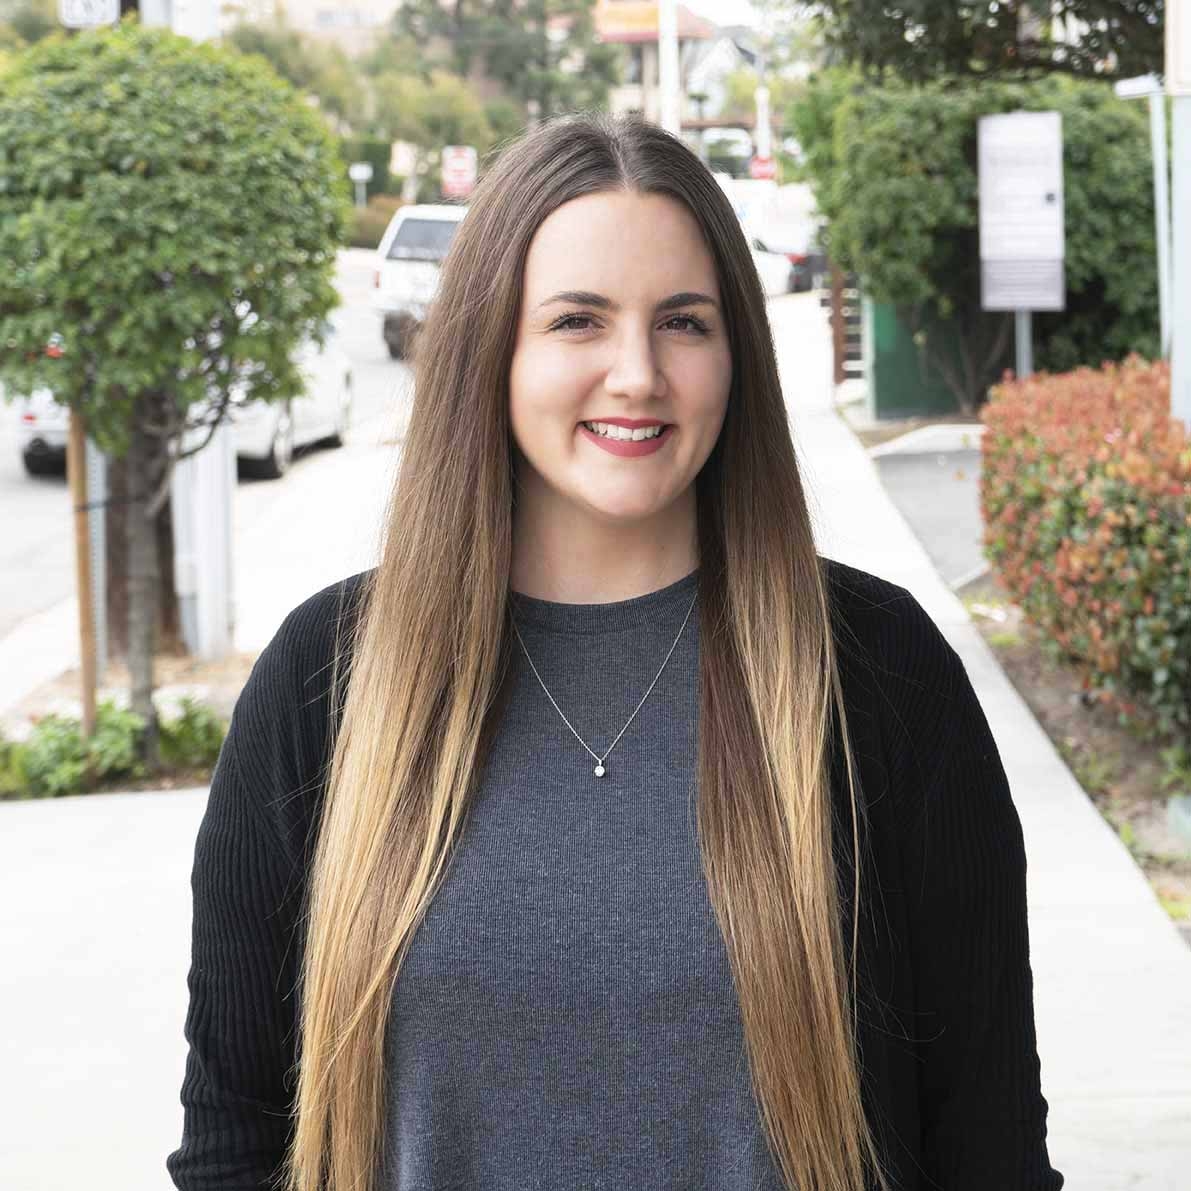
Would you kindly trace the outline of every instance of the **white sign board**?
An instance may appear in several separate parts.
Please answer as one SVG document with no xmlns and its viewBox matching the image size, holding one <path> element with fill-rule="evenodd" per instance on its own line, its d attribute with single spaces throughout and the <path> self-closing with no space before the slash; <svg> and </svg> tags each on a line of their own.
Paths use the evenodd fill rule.
<svg viewBox="0 0 1191 1191">
<path fill-rule="evenodd" d="M 1191 96 L 1191 5 L 1185 0 L 1167 0 L 1164 17 L 1166 30 L 1165 67 L 1167 93 L 1172 96 Z"/>
<path fill-rule="evenodd" d="M 1055 112 L 1019 112 L 982 117 L 978 125 L 979 229 L 983 309 L 988 311 L 1065 309 L 1065 235 L 1061 115 Z"/>
<path fill-rule="evenodd" d="M 371 164 L 367 162 L 354 162 L 349 164 L 348 173 L 351 181 L 361 183 L 366 183 L 372 180 L 373 174 L 373 168 Z"/>
<path fill-rule="evenodd" d="M 58 0 L 58 12 L 60 23 L 66 27 L 78 29 L 117 24 L 120 18 L 120 0 Z"/>
<path fill-rule="evenodd" d="M 475 185 L 477 174 L 477 152 L 473 145 L 446 145 L 441 152 L 442 194 L 447 197 L 463 197 L 470 195 Z"/>
</svg>

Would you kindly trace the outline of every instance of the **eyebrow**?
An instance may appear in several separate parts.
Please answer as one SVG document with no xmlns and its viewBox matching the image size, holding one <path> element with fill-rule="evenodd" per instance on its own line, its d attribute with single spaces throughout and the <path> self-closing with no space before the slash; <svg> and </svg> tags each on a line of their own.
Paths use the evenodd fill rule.
<svg viewBox="0 0 1191 1191">
<path fill-rule="evenodd" d="M 558 303 L 567 303 L 590 306 L 602 309 L 618 310 L 620 305 L 603 295 L 588 291 L 561 291 L 542 302 L 535 309 L 535 313 L 550 305 Z M 673 294 L 657 303 L 655 313 L 686 306 L 703 304 L 709 305 L 718 310 L 718 303 L 707 294 L 693 291 L 685 291 Z"/>
</svg>

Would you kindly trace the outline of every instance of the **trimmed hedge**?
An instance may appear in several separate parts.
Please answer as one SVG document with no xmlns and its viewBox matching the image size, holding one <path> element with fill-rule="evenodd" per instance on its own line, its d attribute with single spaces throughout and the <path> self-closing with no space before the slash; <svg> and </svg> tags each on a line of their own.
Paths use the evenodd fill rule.
<svg viewBox="0 0 1191 1191">
<path fill-rule="evenodd" d="M 1122 363 L 1051 376 L 1044 373 L 994 386 L 982 415 L 985 426 L 981 491 L 985 553 L 999 581 L 1044 635 L 1051 653 L 1081 670 L 1085 688 L 1130 720 L 1144 706 L 1146 725 L 1162 735 L 1186 730 L 1191 723 L 1191 442 L 1181 422 L 1170 416 L 1170 367 L 1166 362 L 1150 364 L 1133 354 Z"/>
<path fill-rule="evenodd" d="M 404 204 L 399 196 L 382 194 L 373 196 L 364 207 L 353 208 L 348 243 L 354 247 L 375 249 L 395 211 Z"/>
</svg>

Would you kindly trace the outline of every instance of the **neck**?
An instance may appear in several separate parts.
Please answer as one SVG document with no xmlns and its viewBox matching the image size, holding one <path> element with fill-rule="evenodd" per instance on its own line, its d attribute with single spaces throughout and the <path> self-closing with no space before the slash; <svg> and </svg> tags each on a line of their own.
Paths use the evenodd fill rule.
<svg viewBox="0 0 1191 1191">
<path fill-rule="evenodd" d="M 628 523 L 596 519 L 575 506 L 548 516 L 535 515 L 532 500 L 518 506 L 514 520 L 510 585 L 514 591 L 539 599 L 568 603 L 603 603 L 631 599 L 659 589 L 686 577 L 699 565 L 694 486 L 671 506 L 646 521 Z"/>
</svg>

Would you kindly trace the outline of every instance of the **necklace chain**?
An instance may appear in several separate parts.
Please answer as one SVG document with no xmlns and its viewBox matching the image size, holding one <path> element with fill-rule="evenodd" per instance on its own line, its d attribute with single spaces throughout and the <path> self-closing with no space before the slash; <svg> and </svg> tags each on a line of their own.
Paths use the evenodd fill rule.
<svg viewBox="0 0 1191 1191">
<path fill-rule="evenodd" d="M 513 626 L 529 665 L 547 697 L 570 731 L 584 748 L 597 762 L 594 772 L 596 776 L 601 777 L 606 773 L 604 762 L 631 723 L 658 681 L 676 647 L 697 600 L 697 589 L 678 633 L 658 672 L 630 717 L 602 757 L 593 751 L 574 728 L 550 693 L 531 657 L 518 628 L 515 617 L 513 619 Z"/>
</svg>

